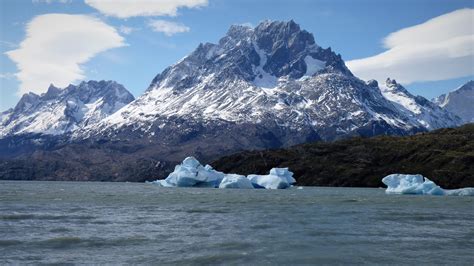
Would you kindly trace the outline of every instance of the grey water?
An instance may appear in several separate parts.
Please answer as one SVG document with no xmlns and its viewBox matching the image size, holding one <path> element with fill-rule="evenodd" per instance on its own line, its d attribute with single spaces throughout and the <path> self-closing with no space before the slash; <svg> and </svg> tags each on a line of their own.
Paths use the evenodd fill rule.
<svg viewBox="0 0 474 266">
<path fill-rule="evenodd" d="M 461 197 L 386 195 L 383 189 L 306 187 L 302 189 L 274 190 L 233 190 L 197 188 L 161 188 L 155 185 L 139 183 L 55 182 L 34 182 L 0 181 L 0 264 L 35 263 L 66 263 L 195 264 L 444 264 L 474 264 L 474 197 Z"/>
</svg>

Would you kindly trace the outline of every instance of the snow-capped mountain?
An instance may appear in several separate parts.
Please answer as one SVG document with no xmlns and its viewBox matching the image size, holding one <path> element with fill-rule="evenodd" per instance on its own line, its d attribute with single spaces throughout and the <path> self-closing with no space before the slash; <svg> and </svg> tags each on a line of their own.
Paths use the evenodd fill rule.
<svg viewBox="0 0 474 266">
<path fill-rule="evenodd" d="M 113 136 L 136 134 L 140 136 L 151 136 L 165 138 L 192 134 L 198 128 L 204 128 L 208 132 L 218 128 L 223 135 L 237 127 L 243 135 L 247 125 L 258 126 L 260 130 L 267 131 L 282 145 L 292 144 L 313 139 L 331 140 L 350 135 L 402 134 L 458 124 L 456 120 L 429 102 L 403 91 L 403 96 L 416 102 L 416 108 L 410 108 L 388 96 L 388 89 L 382 94 L 376 82 L 365 83 L 353 75 L 346 66 L 340 55 L 335 54 L 330 48 L 324 49 L 316 44 L 313 35 L 302 29 L 294 22 L 265 21 L 254 28 L 236 25 L 231 27 L 226 35 L 216 44 L 208 43 L 202 44 L 193 52 L 155 77 L 145 93 L 127 106 L 98 124 L 87 127 L 75 135 L 80 137 L 99 135 Z M 438 113 L 431 114 L 433 106 Z M 436 121 L 438 117 L 443 121 Z"/>
<path fill-rule="evenodd" d="M 439 105 L 444 109 L 449 111 L 455 114 L 461 118 L 464 123 L 474 123 L 474 81 L 471 80 L 457 89 L 447 94 L 444 94 L 434 99 L 433 98 L 433 102 Z"/>
<path fill-rule="evenodd" d="M 128 92 L 123 86 L 113 81 L 90 81 L 83 82 L 76 86 L 70 85 L 63 89 L 57 88 L 52 85 L 48 88 L 47 92 L 40 95 L 32 93 L 25 94 L 14 108 L 8 110 L 0 114 L 0 138 L 12 135 L 16 135 L 34 133 L 39 133 L 49 135 L 58 135 L 70 132 L 98 122 L 134 100 L 133 95 Z"/>
<path fill-rule="evenodd" d="M 393 102 L 397 107 L 399 111 L 404 113 L 410 120 L 411 124 L 419 125 L 429 130 L 446 127 L 451 127 L 462 123 L 459 117 L 454 114 L 444 110 L 435 104 L 420 96 L 414 96 L 401 85 L 396 82 L 396 80 L 388 78 L 385 83 L 380 85 L 380 89 L 385 98 Z"/>
</svg>

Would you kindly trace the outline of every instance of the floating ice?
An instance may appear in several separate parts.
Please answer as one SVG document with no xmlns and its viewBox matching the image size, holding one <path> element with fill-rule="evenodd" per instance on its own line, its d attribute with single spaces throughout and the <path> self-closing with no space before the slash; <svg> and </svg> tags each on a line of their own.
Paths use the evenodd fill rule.
<svg viewBox="0 0 474 266">
<path fill-rule="evenodd" d="M 420 175 L 391 174 L 383 178 L 382 181 L 387 186 L 386 193 L 391 194 L 412 194 L 435 195 L 447 195 L 470 196 L 474 196 L 474 188 L 468 188 L 456 189 L 450 190 L 444 189 L 437 185 L 432 181 L 427 178 Z"/>
<path fill-rule="evenodd" d="M 165 180 L 158 180 L 151 182 L 166 187 L 196 187 L 229 188 L 236 188 L 251 189 L 256 188 L 279 189 L 287 188 L 297 181 L 293 178 L 293 173 L 288 170 L 288 168 L 272 168 L 269 175 L 250 175 L 247 177 L 235 174 L 225 174 L 215 170 L 209 165 L 203 166 L 193 157 L 187 157 L 180 165 L 176 165 L 174 170 Z"/>
<path fill-rule="evenodd" d="M 274 168 L 270 170 L 270 175 L 250 175 L 247 177 L 252 183 L 256 188 L 277 189 L 282 189 L 290 187 L 292 184 L 296 182 L 293 177 L 293 173 L 288 170 L 288 168 Z"/>
<path fill-rule="evenodd" d="M 248 189 L 252 189 L 254 188 L 252 184 L 249 179 L 242 175 L 232 174 L 226 174 L 219 186 L 219 188 L 231 188 Z"/>
<path fill-rule="evenodd" d="M 164 180 L 158 180 L 154 182 L 166 187 L 218 187 L 224 177 L 224 173 L 216 171 L 209 165 L 203 166 L 193 157 L 187 157 L 181 164 L 176 166 L 173 172 Z"/>
</svg>

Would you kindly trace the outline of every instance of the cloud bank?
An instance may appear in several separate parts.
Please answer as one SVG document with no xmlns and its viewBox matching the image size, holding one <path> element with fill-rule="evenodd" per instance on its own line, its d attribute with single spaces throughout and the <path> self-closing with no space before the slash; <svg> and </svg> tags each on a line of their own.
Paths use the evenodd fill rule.
<svg viewBox="0 0 474 266">
<path fill-rule="evenodd" d="M 84 78 L 84 73 L 80 66 L 99 53 L 109 49 L 124 46 L 124 40 L 114 28 L 93 17 L 84 15 L 53 14 L 39 15 L 28 23 L 26 29 L 26 38 L 20 43 L 20 47 L 6 53 L 11 60 L 15 62 L 19 71 L 15 74 L 20 83 L 18 94 L 30 92 L 41 93 L 45 91 L 51 83 L 59 87 L 64 87 L 73 82 Z"/>
<path fill-rule="evenodd" d="M 189 32 L 190 28 L 182 24 L 163 20 L 151 20 L 148 24 L 148 25 L 153 31 L 157 32 L 161 32 L 168 36 L 171 36 L 177 33 Z"/>
<path fill-rule="evenodd" d="M 474 9 L 460 9 L 429 20 L 421 24 L 402 29 L 389 35 L 383 40 L 384 46 L 389 50 L 371 57 L 349 61 L 347 65 L 354 74 L 363 79 L 375 79 L 381 82 L 390 76 L 405 84 L 421 81 L 433 81 L 444 80 L 474 75 Z"/>
<path fill-rule="evenodd" d="M 196 8 L 205 6 L 208 4 L 208 0 L 133 0 L 135 1 L 127 0 L 85 0 L 85 3 L 106 15 L 121 18 L 125 18 L 141 16 L 176 16 L 179 8 Z"/>
</svg>

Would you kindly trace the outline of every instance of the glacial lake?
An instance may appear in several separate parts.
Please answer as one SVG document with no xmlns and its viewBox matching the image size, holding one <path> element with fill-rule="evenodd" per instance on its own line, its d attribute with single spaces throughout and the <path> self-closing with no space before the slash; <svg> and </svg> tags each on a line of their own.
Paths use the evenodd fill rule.
<svg viewBox="0 0 474 266">
<path fill-rule="evenodd" d="M 415 196 L 407 195 L 386 195 L 383 189 L 306 187 L 302 189 L 274 190 L 244 190 L 193 188 L 161 188 L 155 185 L 138 183 L 55 182 L 0 181 L 0 264 L 21 263 L 100 263 L 197 264 L 334 264 L 362 264 L 453 264 L 474 265 L 474 197 Z"/>
</svg>

